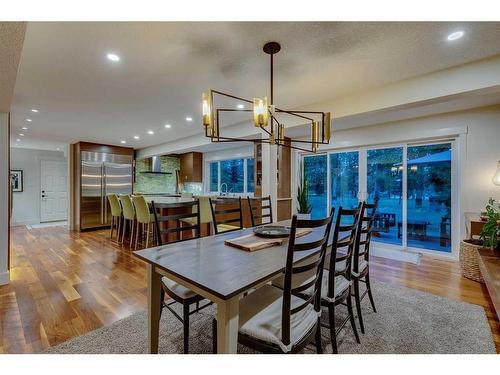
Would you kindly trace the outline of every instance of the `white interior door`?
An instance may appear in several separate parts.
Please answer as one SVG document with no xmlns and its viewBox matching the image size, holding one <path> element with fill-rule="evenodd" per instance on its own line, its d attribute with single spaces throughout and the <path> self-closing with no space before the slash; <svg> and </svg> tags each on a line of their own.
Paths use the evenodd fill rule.
<svg viewBox="0 0 500 375">
<path fill-rule="evenodd" d="M 67 220 L 68 200 L 67 173 L 67 164 L 63 161 L 59 161 L 41 160 L 41 222 L 56 221 Z"/>
</svg>

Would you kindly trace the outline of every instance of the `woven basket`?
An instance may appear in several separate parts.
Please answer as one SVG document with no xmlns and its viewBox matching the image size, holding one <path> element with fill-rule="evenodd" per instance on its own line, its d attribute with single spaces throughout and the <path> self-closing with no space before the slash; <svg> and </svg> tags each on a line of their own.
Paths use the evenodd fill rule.
<svg viewBox="0 0 500 375">
<path fill-rule="evenodd" d="M 462 241 L 460 245 L 460 250 L 459 259 L 461 271 L 462 276 L 481 283 L 485 283 L 481 273 L 478 262 L 478 250 L 482 247 L 477 245 L 472 244 Z"/>
</svg>

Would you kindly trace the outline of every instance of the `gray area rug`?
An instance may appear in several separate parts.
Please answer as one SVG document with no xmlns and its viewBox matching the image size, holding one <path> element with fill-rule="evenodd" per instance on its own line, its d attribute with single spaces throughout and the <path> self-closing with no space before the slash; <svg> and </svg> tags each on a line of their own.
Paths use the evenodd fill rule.
<svg viewBox="0 0 500 375">
<path fill-rule="evenodd" d="M 342 331 L 338 340 L 339 353 L 495 353 L 494 343 L 484 310 L 481 306 L 451 300 L 407 288 L 372 282 L 377 314 L 371 310 L 368 298 L 363 299 L 363 315 L 366 333 L 362 335 L 358 330 L 362 344 L 357 344 L 349 324 Z M 117 353 L 145 353 L 147 346 L 147 312 L 142 312 L 63 343 L 48 350 L 47 353 L 69 354 L 86 353 L 100 354 Z M 215 312 L 215 306 L 211 306 L 191 316 L 190 353 L 212 353 L 211 323 Z M 163 310 L 160 329 L 160 353 L 182 353 L 182 324 L 167 310 Z M 329 330 L 322 328 L 323 346 L 325 353 L 331 353 Z M 250 349 L 240 345 L 237 353 L 253 353 Z M 338 317 L 340 320 L 346 308 L 338 305 Z M 312 346 L 304 351 L 314 353 Z M 326 323 L 327 314 L 323 314 Z"/>
</svg>

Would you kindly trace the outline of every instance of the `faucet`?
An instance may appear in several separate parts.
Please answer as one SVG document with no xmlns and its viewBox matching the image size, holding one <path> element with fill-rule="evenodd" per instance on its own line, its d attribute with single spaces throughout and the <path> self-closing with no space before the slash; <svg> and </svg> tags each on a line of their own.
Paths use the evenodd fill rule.
<svg viewBox="0 0 500 375">
<path fill-rule="evenodd" d="M 227 195 L 228 189 L 227 183 L 222 183 L 220 187 L 221 192 L 221 196 Z M 225 187 L 225 191 L 224 192 L 223 187 Z"/>
</svg>

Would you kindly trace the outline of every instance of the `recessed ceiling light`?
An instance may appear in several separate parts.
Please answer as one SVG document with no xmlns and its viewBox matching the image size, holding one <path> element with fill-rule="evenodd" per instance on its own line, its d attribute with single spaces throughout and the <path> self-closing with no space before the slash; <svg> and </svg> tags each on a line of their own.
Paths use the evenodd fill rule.
<svg viewBox="0 0 500 375">
<path fill-rule="evenodd" d="M 28 130 L 28 128 L 27 127 L 23 127 L 20 129 L 24 130 Z"/>
<path fill-rule="evenodd" d="M 60 148 L 58 147 L 55 149 L 58 151 L 60 151 Z"/>
<path fill-rule="evenodd" d="M 117 55 L 113 53 L 109 53 L 108 52 L 107 57 L 110 61 L 116 62 L 120 61 L 120 57 Z"/>
<path fill-rule="evenodd" d="M 190 122 L 193 121 L 192 117 L 186 117 L 186 121 Z"/>
<path fill-rule="evenodd" d="M 38 109 L 31 109 L 32 112 L 37 113 L 39 112 Z"/>
<path fill-rule="evenodd" d="M 24 134 L 23 133 L 19 133 L 19 136 L 24 137 Z"/>
<path fill-rule="evenodd" d="M 464 35 L 465 34 L 464 31 L 457 31 L 448 35 L 447 40 L 449 41 L 453 41 L 462 38 Z"/>
<path fill-rule="evenodd" d="M 127 142 L 125 140 L 121 140 L 120 142 L 121 144 L 125 144 Z"/>
<path fill-rule="evenodd" d="M 141 138 L 140 137 L 136 135 L 137 136 L 132 137 L 137 140 Z"/>
<path fill-rule="evenodd" d="M 17 142 L 21 142 L 21 139 L 17 138 L 19 139 L 16 139 Z"/>
<path fill-rule="evenodd" d="M 28 118 L 26 118 L 27 123 L 28 122 L 32 122 L 32 119 Z"/>
<path fill-rule="evenodd" d="M 150 130 L 149 130 L 146 132 L 150 135 L 154 135 L 154 131 Z"/>
<path fill-rule="evenodd" d="M 239 109 L 243 109 L 244 107 L 244 105 L 242 104 L 238 104 L 237 107 Z"/>
<path fill-rule="evenodd" d="M 165 124 L 164 127 L 168 129 L 172 128 L 171 127 L 171 124 Z"/>
</svg>

